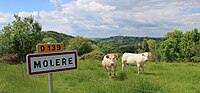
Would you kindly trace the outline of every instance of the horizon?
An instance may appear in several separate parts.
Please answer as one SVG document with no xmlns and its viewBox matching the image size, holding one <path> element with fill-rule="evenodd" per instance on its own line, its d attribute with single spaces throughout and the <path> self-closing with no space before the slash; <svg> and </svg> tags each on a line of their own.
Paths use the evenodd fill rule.
<svg viewBox="0 0 200 93">
<path fill-rule="evenodd" d="M 196 0 L 189 1 L 187 0 L 176 1 L 172 0 L 164 1 L 166 0 L 153 0 L 149 1 L 143 0 L 133 0 L 119 1 L 109 0 L 111 1 L 103 0 L 28 0 L 30 1 L 22 0 L 18 1 L 14 0 L 6 0 L 0 4 L 0 29 L 15 20 L 13 14 L 17 14 L 23 18 L 29 16 L 34 16 L 35 21 L 39 22 L 42 26 L 42 31 L 55 31 L 69 35 L 74 36 L 82 36 L 86 38 L 107 38 L 120 35 L 126 36 L 139 37 L 165 37 L 165 34 L 172 31 L 177 30 L 184 32 L 193 30 L 195 28 L 200 29 L 200 5 L 200 1 Z"/>
<path fill-rule="evenodd" d="M 145 36 L 136 36 L 122 35 L 114 35 L 116 36 L 103 37 L 99 37 L 95 38 L 91 37 L 93 38 L 81 36 L 80 37 L 86 38 L 91 39 L 103 39 L 115 37 L 119 36 L 124 37 L 132 37 L 145 38 L 145 37 L 150 38 L 165 38 L 165 36 L 157 37 L 155 37 L 151 36 L 153 37 Z M 79 36 L 76 36 L 71 35 L 69 36 L 78 37 L 79 37 Z M 62 34 L 68 35 L 70 34 L 62 33 L 61 33 Z M 55 32 L 59 33 L 61 32 L 54 31 L 52 32 Z M 45 31 L 43 32 L 47 32 L 49 31 Z M 51 31 L 52 31 L 52 30 L 51 29 Z"/>
</svg>

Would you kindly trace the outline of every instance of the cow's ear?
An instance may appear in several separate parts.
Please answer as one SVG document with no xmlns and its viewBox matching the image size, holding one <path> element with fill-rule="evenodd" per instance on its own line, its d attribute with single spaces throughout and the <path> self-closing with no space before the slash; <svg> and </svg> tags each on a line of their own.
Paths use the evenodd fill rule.
<svg viewBox="0 0 200 93">
<path fill-rule="evenodd" d="M 109 58 L 109 55 L 106 55 L 106 58 Z"/>
<path fill-rule="evenodd" d="M 148 55 L 151 56 L 152 55 L 150 51 Z"/>
<path fill-rule="evenodd" d="M 144 54 L 141 55 L 144 56 Z"/>
<path fill-rule="evenodd" d="M 114 55 L 117 60 L 118 58 L 118 54 L 116 54 Z"/>
</svg>

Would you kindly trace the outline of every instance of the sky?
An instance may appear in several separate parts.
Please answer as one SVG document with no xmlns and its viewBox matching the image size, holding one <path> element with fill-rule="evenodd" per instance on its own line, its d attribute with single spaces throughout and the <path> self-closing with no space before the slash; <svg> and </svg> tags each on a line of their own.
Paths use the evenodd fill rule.
<svg viewBox="0 0 200 93">
<path fill-rule="evenodd" d="M 88 38 L 104 38 L 121 35 L 126 36 L 149 37 L 164 37 L 166 33 L 176 30 L 180 30 L 184 32 L 189 31 L 195 28 L 200 29 L 200 0 L 5 0 L 0 3 L 0 29 L 10 23 L 14 20 L 14 14 L 18 14 L 22 18 L 29 16 L 34 16 L 35 21 L 39 22 L 42 26 L 42 31 L 49 31 L 49 30 L 74 36 L 82 36 Z"/>
</svg>

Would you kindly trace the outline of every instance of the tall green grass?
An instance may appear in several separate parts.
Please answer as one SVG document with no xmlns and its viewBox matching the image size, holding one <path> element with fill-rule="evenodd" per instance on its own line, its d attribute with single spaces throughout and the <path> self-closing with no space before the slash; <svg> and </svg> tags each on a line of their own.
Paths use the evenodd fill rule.
<svg viewBox="0 0 200 93">
<path fill-rule="evenodd" d="M 109 81 L 108 75 L 104 68 L 101 65 L 101 61 L 92 60 L 88 60 L 82 61 L 82 60 L 78 62 L 78 69 L 71 71 L 66 71 L 55 73 L 53 73 L 53 87 L 54 93 L 199 93 L 200 91 L 199 86 L 200 88 L 200 64 L 194 63 L 163 63 L 165 62 L 159 63 L 147 63 L 145 67 L 145 74 L 137 75 L 137 68 L 133 66 L 130 66 L 122 72 L 121 69 L 121 65 L 120 61 L 117 70 L 117 75 L 118 76 Z M 10 65 L 8 64 L 0 63 L 0 93 L 48 93 L 48 74 L 37 75 L 31 76 L 27 75 L 26 64 Z"/>
</svg>

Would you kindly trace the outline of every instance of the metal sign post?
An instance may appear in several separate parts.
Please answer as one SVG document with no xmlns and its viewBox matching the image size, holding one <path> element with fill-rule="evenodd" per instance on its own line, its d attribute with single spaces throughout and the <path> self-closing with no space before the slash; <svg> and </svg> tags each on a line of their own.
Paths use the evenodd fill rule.
<svg viewBox="0 0 200 93">
<path fill-rule="evenodd" d="M 52 80 L 53 76 L 52 78 L 52 73 L 48 73 L 48 77 L 49 85 L 49 93 L 53 93 L 53 78 Z"/>
</svg>

